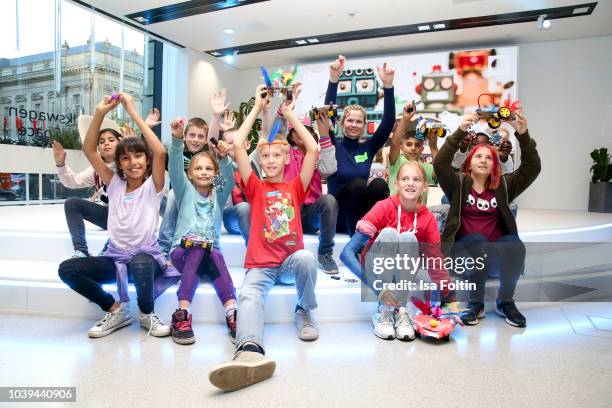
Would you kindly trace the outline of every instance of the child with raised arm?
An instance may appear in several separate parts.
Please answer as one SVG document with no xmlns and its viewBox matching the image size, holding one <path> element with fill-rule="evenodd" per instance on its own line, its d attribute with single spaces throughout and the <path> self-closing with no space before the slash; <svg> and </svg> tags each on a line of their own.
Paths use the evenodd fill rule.
<svg viewBox="0 0 612 408">
<path fill-rule="evenodd" d="M 425 171 L 426 175 L 426 183 L 429 185 L 435 184 L 433 165 L 428 163 L 424 163 L 419 159 L 424 149 L 424 137 L 428 139 L 432 157 L 435 158 L 438 152 L 437 143 L 437 136 L 432 132 L 427 132 L 427 135 L 417 135 L 416 129 L 416 123 L 412 121 L 417 114 L 415 105 L 412 102 L 405 105 L 402 112 L 402 117 L 391 140 L 389 155 L 389 178 L 388 182 L 391 195 L 395 194 L 398 169 L 407 161 L 414 161 L 420 163 Z M 423 204 L 427 205 L 427 190 L 424 194 Z"/>
<path fill-rule="evenodd" d="M 276 282 L 297 285 L 297 304 L 295 310 L 295 320 L 299 338 L 305 341 L 318 339 L 318 329 L 311 315 L 311 310 L 317 307 L 315 288 L 317 272 L 317 262 L 313 254 L 304 249 L 300 210 L 314 171 L 317 158 L 317 144 L 293 112 L 295 101 L 283 103 L 281 107 L 283 115 L 300 135 L 305 144 L 306 152 L 299 177 L 288 183 L 284 182 L 284 169 L 289 162 L 287 141 L 282 135 L 272 134 L 258 143 L 258 152 L 263 169 L 268 177 L 262 181 L 254 174 L 243 142 L 269 96 L 265 85 L 259 85 L 256 91 L 254 107 L 240 128 L 234 142 L 235 156 L 248 200 L 251 204 L 252 214 L 249 239 L 245 261 L 246 274 L 242 284 L 238 302 L 239 316 L 237 328 L 236 349 L 233 361 L 218 366 L 212 369 L 209 375 L 210 383 L 223 390 L 236 390 L 266 379 L 273 375 L 277 363 L 264 356 L 263 340 L 265 296 Z"/>
<path fill-rule="evenodd" d="M 128 285 L 128 275 L 131 275 L 136 290 L 140 325 L 155 336 L 162 337 L 170 334 L 170 328 L 154 313 L 155 286 L 157 281 L 178 273 L 173 269 L 168 269 L 156 239 L 160 202 L 164 192 L 165 152 L 163 145 L 138 113 L 130 95 L 120 93 L 112 96 L 106 96 L 97 106 L 83 146 L 85 155 L 108 188 L 109 206 L 108 221 L 109 245 L 103 256 L 71 259 L 64 261 L 59 267 L 59 277 L 75 291 L 100 307 L 107 314 L 88 331 L 89 337 L 102 337 L 130 324 L 132 320 L 129 306 Z M 123 104 L 125 110 L 142 132 L 145 139 L 132 137 L 124 138 L 116 147 L 115 159 L 117 175 L 110 169 L 98 153 L 96 147 L 101 124 L 106 114 L 119 105 Z M 119 295 L 119 301 L 103 289 L 102 284 L 116 282 Z"/>
<path fill-rule="evenodd" d="M 226 311 L 226 321 L 231 335 L 235 338 L 236 305 L 234 285 L 220 250 L 219 238 L 221 234 L 222 213 L 224 204 L 227 200 L 234 184 L 234 175 L 231 163 L 227 156 L 227 143 L 219 141 L 217 147 L 219 162 L 210 152 L 200 152 L 192 157 L 186 175 L 183 166 L 183 119 L 174 119 L 171 125 L 173 138 L 169 154 L 169 162 L 170 176 L 179 212 L 170 256 L 173 264 L 181 273 L 181 281 L 177 294 L 179 307 L 172 316 L 171 336 L 177 344 L 191 344 L 196 341 L 192 327 L 192 316 L 189 309 L 197 288 L 204 265 L 203 261 L 208 257 L 214 263 L 216 271 L 210 271 L 212 283 Z"/>
</svg>

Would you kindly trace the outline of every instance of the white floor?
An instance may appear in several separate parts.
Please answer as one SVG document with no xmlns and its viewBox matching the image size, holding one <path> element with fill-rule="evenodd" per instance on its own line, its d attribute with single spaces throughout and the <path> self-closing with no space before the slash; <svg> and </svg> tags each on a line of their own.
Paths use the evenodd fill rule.
<svg viewBox="0 0 612 408">
<path fill-rule="evenodd" d="M 277 361 L 277 371 L 272 379 L 232 394 L 219 392 L 207 380 L 208 371 L 214 365 L 230 358 L 233 348 L 222 325 L 195 324 L 197 343 L 192 346 L 177 346 L 169 339 L 148 338 L 142 342 L 145 332 L 135 324 L 103 339 L 88 339 L 85 333 L 93 322 L 86 320 L 0 315 L 0 386 L 76 386 L 78 407 L 202 407 L 209 406 L 258 407 L 304 406 L 373 407 L 611 407 L 612 400 L 612 304 L 595 304 L 565 304 L 525 310 L 529 325 L 526 329 L 512 328 L 491 312 L 477 327 L 457 328 L 450 343 L 383 341 L 373 336 L 369 323 L 321 324 L 321 339 L 312 343 L 300 343 L 291 324 L 266 325 L 266 345 L 269 357 Z M 581 323 L 580 318 L 589 318 L 590 328 Z M 43 404 L 50 407 L 60 404 Z"/>
</svg>

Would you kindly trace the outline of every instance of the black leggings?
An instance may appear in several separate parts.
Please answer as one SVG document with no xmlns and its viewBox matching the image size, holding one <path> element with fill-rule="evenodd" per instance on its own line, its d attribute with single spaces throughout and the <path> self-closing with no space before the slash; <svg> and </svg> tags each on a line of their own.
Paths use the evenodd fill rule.
<svg viewBox="0 0 612 408">
<path fill-rule="evenodd" d="M 373 207 L 375 203 L 389 197 L 390 191 L 386 182 L 382 179 L 376 178 L 368 185 L 365 179 L 354 179 L 345 185 L 336 196 L 339 208 L 337 225 L 336 226 L 336 232 L 341 233 L 348 233 L 351 237 L 354 233 L 357 222 Z"/>
<path fill-rule="evenodd" d="M 59 267 L 59 276 L 69 287 L 92 302 L 100 306 L 107 313 L 115 302 L 113 295 L 103 290 L 102 284 L 112 283 L 116 282 L 116 269 L 114 261 L 109 257 L 99 256 L 101 257 L 72 258 L 61 263 Z M 137 300 L 140 311 L 146 315 L 154 311 L 154 281 L 162 272 L 161 268 L 152 256 L 145 253 L 137 254 L 127 265 L 128 273 L 132 278 L 137 294 Z"/>
</svg>

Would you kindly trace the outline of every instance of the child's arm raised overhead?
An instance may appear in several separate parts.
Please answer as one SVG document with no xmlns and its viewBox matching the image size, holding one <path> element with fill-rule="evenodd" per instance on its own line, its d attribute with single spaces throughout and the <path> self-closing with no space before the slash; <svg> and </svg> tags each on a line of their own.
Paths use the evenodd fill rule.
<svg viewBox="0 0 612 408">
<path fill-rule="evenodd" d="M 99 133 L 105 115 L 117 106 L 120 102 L 120 98 L 113 99 L 107 95 L 100 102 L 96 107 L 94 115 L 83 143 L 82 150 L 96 172 L 100 177 L 104 184 L 109 185 L 114 173 L 106 164 L 98 152 L 97 148 Z"/>
<path fill-rule="evenodd" d="M 249 179 L 252 170 L 249 157 L 245 145 L 245 141 L 257 117 L 260 113 L 264 105 L 271 96 L 267 94 L 266 87 L 264 84 L 260 84 L 256 89 L 255 98 L 255 103 L 253 108 L 240 127 L 234 139 L 234 155 L 242 181 L 246 184 Z M 261 94 L 266 94 L 265 99 Z"/>
<path fill-rule="evenodd" d="M 213 114 L 209 125 L 209 129 L 207 139 L 209 142 L 212 138 L 219 139 L 219 131 L 221 127 L 222 116 L 228 109 L 230 104 L 226 102 L 227 96 L 227 92 L 224 87 L 222 90 L 215 93 L 210 97 L 210 101 Z"/>
<path fill-rule="evenodd" d="M 300 173 L 300 177 L 303 185 L 304 191 L 307 191 L 315 169 L 318 154 L 318 144 L 308 130 L 304 126 L 295 114 L 293 110 L 295 106 L 296 97 L 292 101 L 284 101 L 281 106 L 281 111 L 283 115 L 293 127 L 305 145 L 306 152 Z"/>
<path fill-rule="evenodd" d="M 175 198 L 180 205 L 185 190 L 189 184 L 189 181 L 184 169 L 183 153 L 184 147 L 184 140 L 183 142 L 185 120 L 182 118 L 175 118 L 170 125 L 171 127 L 172 141 L 170 145 L 169 152 L 168 168 L 172 187 L 175 193 Z"/>
<path fill-rule="evenodd" d="M 401 144 L 402 136 L 406 133 L 409 124 L 412 119 L 416 113 L 414 102 L 410 102 L 404 106 L 401 119 L 397 126 L 392 138 L 390 146 L 389 157 L 389 166 L 394 166 L 401 153 Z"/>
<path fill-rule="evenodd" d="M 143 136 L 148 145 L 151 150 L 152 156 L 151 176 L 155 185 L 157 193 L 164 189 L 165 165 L 166 152 L 164 147 L 156 135 L 146 123 L 137 110 L 130 95 L 124 92 L 120 93 L 121 102 L 129 116 L 131 117 L 136 125 L 140 129 Z"/>
</svg>

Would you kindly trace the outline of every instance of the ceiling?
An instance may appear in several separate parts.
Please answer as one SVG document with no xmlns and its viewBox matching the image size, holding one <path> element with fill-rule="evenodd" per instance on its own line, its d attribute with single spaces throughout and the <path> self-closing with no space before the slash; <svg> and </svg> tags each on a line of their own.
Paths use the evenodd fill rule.
<svg viewBox="0 0 612 408">
<path fill-rule="evenodd" d="M 403 0 L 351 1 L 317 0 L 300 1 L 288 0 L 272 0 L 146 25 L 136 23 L 126 17 L 130 14 L 179 3 L 179 0 L 83 0 L 78 2 L 86 4 L 181 45 L 200 51 L 220 49 L 281 39 L 306 37 L 350 31 L 517 12 L 538 9 L 571 6 L 589 2 L 585 0 Z M 242 69 L 265 65 L 270 66 L 325 59 L 342 53 L 349 57 L 486 45 L 500 45 L 612 35 L 612 0 L 599 0 L 592 15 L 553 20 L 552 30 L 539 32 L 536 22 L 500 25 L 448 31 L 432 32 L 301 47 L 237 55 L 229 65 Z M 236 30 L 232 35 L 222 32 L 228 28 Z"/>
</svg>

